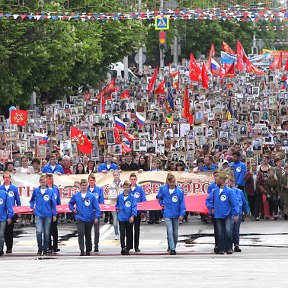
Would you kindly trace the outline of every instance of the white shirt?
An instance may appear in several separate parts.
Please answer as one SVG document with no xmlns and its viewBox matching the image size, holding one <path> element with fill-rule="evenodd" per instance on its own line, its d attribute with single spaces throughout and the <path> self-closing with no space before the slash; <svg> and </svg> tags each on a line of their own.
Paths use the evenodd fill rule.
<svg viewBox="0 0 288 288">
<path fill-rule="evenodd" d="M 91 188 L 90 186 L 90 191 L 91 193 L 94 189 L 95 188 Z"/>
<path fill-rule="evenodd" d="M 173 194 L 174 190 L 175 192 L 175 187 L 174 189 L 169 189 L 169 191 L 170 195 Z"/>
<path fill-rule="evenodd" d="M 86 197 L 87 193 L 81 193 L 82 200 L 83 199 Z"/>
<path fill-rule="evenodd" d="M 124 201 L 126 201 L 126 199 L 127 199 L 129 195 L 125 196 L 124 194 Z"/>
<path fill-rule="evenodd" d="M 223 189 L 224 188 L 220 188 L 219 191 L 219 195 L 222 193 Z"/>
<path fill-rule="evenodd" d="M 11 185 L 5 185 L 5 189 L 8 190 L 10 186 Z"/>
<path fill-rule="evenodd" d="M 54 170 L 56 166 L 57 165 L 54 166 L 50 165 L 52 170 Z"/>
<path fill-rule="evenodd" d="M 42 195 L 44 195 L 45 191 L 47 190 L 42 188 L 40 190 Z"/>
<path fill-rule="evenodd" d="M 131 187 L 131 189 L 133 192 L 136 188 L 137 187 Z"/>
</svg>

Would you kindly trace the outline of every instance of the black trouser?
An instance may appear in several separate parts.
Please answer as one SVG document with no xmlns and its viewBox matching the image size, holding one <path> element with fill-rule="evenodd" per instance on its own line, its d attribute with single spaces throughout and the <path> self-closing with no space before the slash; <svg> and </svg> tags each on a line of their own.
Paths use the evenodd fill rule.
<svg viewBox="0 0 288 288">
<path fill-rule="evenodd" d="M 73 221 L 74 219 L 74 213 L 66 213 L 66 219 L 69 220 Z"/>
<path fill-rule="evenodd" d="M 57 215 L 57 219 L 54 223 L 53 220 L 52 218 L 52 220 L 50 230 L 49 245 L 49 249 L 57 249 L 58 247 L 58 217 Z M 52 244 L 52 239 L 53 241 L 53 247 Z"/>
<path fill-rule="evenodd" d="M 134 217 L 134 224 L 133 222 L 134 230 L 134 250 L 139 249 L 139 244 L 140 230 L 141 218 L 141 214 L 138 214 L 138 215 Z"/>
<path fill-rule="evenodd" d="M 122 251 L 124 249 L 129 250 L 133 248 L 133 223 L 131 223 L 128 221 L 119 221 L 120 235 L 120 239 L 121 247 Z M 126 238 L 126 245 L 125 242 L 125 236 Z"/>
<path fill-rule="evenodd" d="M 248 198 L 249 205 L 251 213 L 252 214 L 254 218 L 258 218 L 259 217 L 260 209 L 260 204 L 261 200 L 260 198 L 260 194 L 256 194 L 252 196 L 250 195 L 247 196 Z"/>
<path fill-rule="evenodd" d="M 149 221 L 155 223 L 155 222 L 159 222 L 160 216 L 160 214 L 161 216 L 160 211 L 156 210 L 149 210 Z"/>
<path fill-rule="evenodd" d="M 85 236 L 85 240 L 86 252 L 90 252 L 92 251 L 92 247 L 91 232 L 93 226 L 93 222 L 84 222 L 80 220 L 76 220 L 76 223 L 78 235 L 78 240 L 79 248 L 81 252 L 84 252 L 84 238 Z"/>
<path fill-rule="evenodd" d="M 278 200 L 276 195 L 274 194 L 272 194 L 268 199 L 267 197 L 269 205 L 270 215 L 277 214 L 278 214 Z"/>
<path fill-rule="evenodd" d="M 8 250 L 12 250 L 13 246 L 13 234 L 14 228 L 15 218 L 14 216 L 11 220 L 11 223 L 8 225 L 6 222 L 6 226 L 4 234 L 5 242 L 7 249 Z"/>
</svg>

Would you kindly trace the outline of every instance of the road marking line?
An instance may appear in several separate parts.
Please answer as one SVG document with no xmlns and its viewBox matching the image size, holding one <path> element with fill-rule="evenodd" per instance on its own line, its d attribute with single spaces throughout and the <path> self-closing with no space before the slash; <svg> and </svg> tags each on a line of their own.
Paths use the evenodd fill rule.
<svg viewBox="0 0 288 288">
<path fill-rule="evenodd" d="M 104 233 L 101 235 L 100 233 L 100 237 L 99 241 L 102 241 L 114 232 L 114 227 L 113 226 L 111 227 Z"/>
</svg>

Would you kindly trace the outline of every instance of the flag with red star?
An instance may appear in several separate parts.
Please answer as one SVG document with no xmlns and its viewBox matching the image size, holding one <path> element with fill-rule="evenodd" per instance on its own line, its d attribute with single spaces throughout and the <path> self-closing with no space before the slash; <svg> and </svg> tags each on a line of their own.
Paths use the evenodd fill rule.
<svg viewBox="0 0 288 288">
<path fill-rule="evenodd" d="M 28 120 L 28 111 L 24 110 L 12 110 L 10 116 L 10 120 L 11 124 L 16 124 L 20 126 L 25 126 Z"/>
</svg>

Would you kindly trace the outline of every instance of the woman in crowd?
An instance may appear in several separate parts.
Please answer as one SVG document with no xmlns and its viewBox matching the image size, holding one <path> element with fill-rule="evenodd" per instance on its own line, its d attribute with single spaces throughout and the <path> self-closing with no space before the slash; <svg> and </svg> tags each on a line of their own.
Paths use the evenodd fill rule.
<svg viewBox="0 0 288 288">
<path fill-rule="evenodd" d="M 85 172 L 85 168 L 83 163 L 79 163 L 76 165 L 75 174 L 87 174 Z"/>
<path fill-rule="evenodd" d="M 21 166 L 17 168 L 16 167 L 16 172 L 21 173 L 29 174 L 33 174 L 34 172 L 34 171 L 33 167 L 29 165 L 29 160 L 27 156 L 23 156 L 21 159 Z"/>
<path fill-rule="evenodd" d="M 89 174 L 97 172 L 98 171 L 95 171 L 96 166 L 95 161 L 89 160 L 87 164 L 86 173 Z"/>
<path fill-rule="evenodd" d="M 140 170 L 141 168 L 144 171 L 149 171 L 149 167 L 147 157 L 143 156 L 145 155 L 140 155 L 138 165 Z"/>
</svg>

